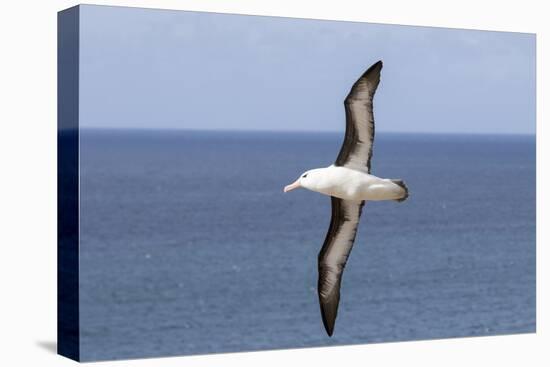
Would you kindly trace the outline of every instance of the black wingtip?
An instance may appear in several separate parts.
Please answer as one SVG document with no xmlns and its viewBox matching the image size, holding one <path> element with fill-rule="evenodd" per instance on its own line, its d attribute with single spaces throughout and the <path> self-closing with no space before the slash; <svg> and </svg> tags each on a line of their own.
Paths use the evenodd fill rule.
<svg viewBox="0 0 550 367">
<path fill-rule="evenodd" d="M 383 64 L 382 60 L 380 60 L 378 61 L 369 67 L 365 73 L 366 76 L 372 72 L 380 72 L 383 66 Z"/>
<path fill-rule="evenodd" d="M 324 305 L 321 305 L 321 309 L 322 317 L 323 324 L 328 336 L 331 337 L 332 337 L 334 329 L 335 319 L 336 318 L 328 319 L 327 319 L 325 310 L 323 306 Z"/>
<path fill-rule="evenodd" d="M 320 305 L 322 320 L 325 329 L 329 337 L 333 335 L 338 308 L 339 296 L 335 296 L 337 297 L 327 299 L 323 299 L 323 297 L 320 297 Z"/>
</svg>

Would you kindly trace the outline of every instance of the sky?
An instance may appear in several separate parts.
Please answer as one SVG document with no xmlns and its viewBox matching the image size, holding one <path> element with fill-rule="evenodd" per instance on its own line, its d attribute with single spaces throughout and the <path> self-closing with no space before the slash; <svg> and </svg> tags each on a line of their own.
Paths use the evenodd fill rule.
<svg viewBox="0 0 550 367">
<path fill-rule="evenodd" d="M 80 8 L 80 123 L 82 127 L 121 128 L 159 128 L 228 130 L 343 131 L 345 120 L 343 102 L 352 84 L 374 61 L 383 60 L 381 82 L 375 96 L 374 107 L 377 132 L 535 134 L 535 34 L 496 32 L 258 16 L 237 15 L 86 5 Z"/>
</svg>

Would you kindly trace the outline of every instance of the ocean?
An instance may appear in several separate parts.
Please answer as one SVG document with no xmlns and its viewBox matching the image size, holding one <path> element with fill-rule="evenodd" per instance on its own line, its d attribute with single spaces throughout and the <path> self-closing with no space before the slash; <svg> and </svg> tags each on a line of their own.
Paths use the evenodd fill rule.
<svg viewBox="0 0 550 367">
<path fill-rule="evenodd" d="M 405 179 L 411 197 L 405 202 L 366 202 L 357 237 L 343 277 L 339 312 L 333 337 L 327 337 L 322 324 L 317 297 L 317 257 L 330 222 L 330 198 L 303 189 L 284 194 L 282 188 L 308 169 L 332 165 L 340 148 L 342 133 L 222 132 L 83 129 L 80 134 L 80 321 L 81 357 L 84 361 L 386 342 L 534 332 L 536 327 L 535 256 L 535 136 L 407 134 L 377 133 L 371 171 L 377 176 Z"/>
</svg>

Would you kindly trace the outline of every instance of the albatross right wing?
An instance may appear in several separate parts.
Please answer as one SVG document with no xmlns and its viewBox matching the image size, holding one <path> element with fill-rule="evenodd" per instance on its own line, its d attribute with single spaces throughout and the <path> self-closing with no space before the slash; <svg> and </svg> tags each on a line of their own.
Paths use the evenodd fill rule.
<svg viewBox="0 0 550 367">
<path fill-rule="evenodd" d="M 358 224 L 364 201 L 352 201 L 331 197 L 332 213 L 330 225 L 322 248 L 318 257 L 318 270 L 319 274 L 318 283 L 318 292 L 323 324 L 329 336 L 333 336 L 332 335 L 337 314 L 340 295 L 340 285 L 343 271 L 352 248 L 355 238 Z"/>
<path fill-rule="evenodd" d="M 368 173 L 370 173 L 372 152 L 374 140 L 375 130 L 373 107 L 373 98 L 379 83 L 382 66 L 382 61 L 378 61 L 369 68 L 354 84 L 344 102 L 346 115 L 346 130 L 344 140 L 335 164 L 337 166 L 343 166 Z"/>
</svg>

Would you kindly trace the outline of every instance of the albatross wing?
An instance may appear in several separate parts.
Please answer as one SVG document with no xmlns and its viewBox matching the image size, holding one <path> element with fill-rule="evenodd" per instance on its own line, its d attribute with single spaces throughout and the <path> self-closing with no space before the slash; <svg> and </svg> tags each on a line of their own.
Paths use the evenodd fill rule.
<svg viewBox="0 0 550 367">
<path fill-rule="evenodd" d="M 331 197 L 332 209 L 332 215 L 330 225 L 322 248 L 318 257 L 318 270 L 319 274 L 318 283 L 318 291 L 321 313 L 324 326 L 329 336 L 332 335 L 337 314 L 340 295 L 340 287 L 343 271 L 352 248 L 356 234 L 358 224 L 364 201 L 352 201 Z"/>
<path fill-rule="evenodd" d="M 370 173 L 372 152 L 375 130 L 373 110 L 373 98 L 380 80 L 380 74 L 382 67 L 382 61 L 378 61 L 369 68 L 354 84 L 344 102 L 346 115 L 346 129 L 345 138 L 335 164 L 337 166 L 342 166 Z"/>
<path fill-rule="evenodd" d="M 337 314 L 340 296 L 340 288 L 343 271 L 354 242 L 364 201 L 352 201 L 331 197 L 332 209 L 332 216 L 328 232 L 318 258 L 318 293 L 323 323 L 329 336 L 332 335 Z M 380 74 L 383 62 L 379 61 L 374 64 L 356 81 L 344 102 L 346 115 L 346 131 L 344 140 L 334 166 L 343 166 L 370 174 L 373 144 L 375 131 L 373 109 L 373 98 L 380 80 Z"/>
</svg>

